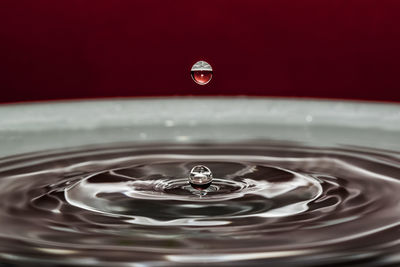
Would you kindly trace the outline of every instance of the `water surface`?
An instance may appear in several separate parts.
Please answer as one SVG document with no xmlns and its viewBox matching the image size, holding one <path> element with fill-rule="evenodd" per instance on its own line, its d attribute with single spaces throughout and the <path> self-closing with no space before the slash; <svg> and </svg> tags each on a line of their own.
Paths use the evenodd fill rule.
<svg viewBox="0 0 400 267">
<path fill-rule="evenodd" d="M 182 145 L 173 144 L 141 145 L 132 144 L 83 147 L 65 151 L 46 151 L 5 158 L 0 161 L 0 257 L 5 264 L 20 265 L 48 265 L 69 266 L 95 264 L 102 266 L 139 266 L 216 265 L 232 266 L 278 264 L 290 266 L 318 266 L 341 264 L 356 266 L 383 266 L 400 262 L 400 182 L 400 158 L 397 152 L 351 147 L 307 147 L 290 143 L 251 142 L 238 144 L 204 144 Z M 195 165 L 205 165 L 213 171 L 213 183 L 202 195 L 188 183 L 189 172 Z"/>
</svg>

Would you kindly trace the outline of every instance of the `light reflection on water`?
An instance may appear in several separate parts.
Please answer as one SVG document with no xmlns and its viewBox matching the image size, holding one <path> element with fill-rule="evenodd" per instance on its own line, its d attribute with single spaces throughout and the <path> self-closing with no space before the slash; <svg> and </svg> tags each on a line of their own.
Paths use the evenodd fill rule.
<svg viewBox="0 0 400 267">
<path fill-rule="evenodd" d="M 400 162 L 397 156 L 385 151 L 373 151 L 344 148 L 318 148 L 261 143 L 198 145 L 111 146 L 88 150 L 84 147 L 69 152 L 53 151 L 29 156 L 6 158 L 0 164 L 0 256 L 5 263 L 30 264 L 62 264 L 75 265 L 96 264 L 100 266 L 125 266 L 129 263 L 140 263 L 157 266 L 216 263 L 235 265 L 289 264 L 293 266 L 318 266 L 322 264 L 356 263 L 365 266 L 377 266 L 398 261 L 399 245 Z M 213 171 L 213 183 L 201 195 L 187 183 L 190 170 L 197 165 L 205 165 Z"/>
</svg>

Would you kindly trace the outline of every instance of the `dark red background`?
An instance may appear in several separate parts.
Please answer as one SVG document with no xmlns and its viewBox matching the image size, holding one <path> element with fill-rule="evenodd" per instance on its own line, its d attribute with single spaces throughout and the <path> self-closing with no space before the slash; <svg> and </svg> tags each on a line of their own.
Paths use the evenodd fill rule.
<svg viewBox="0 0 400 267">
<path fill-rule="evenodd" d="M 0 102 L 49 99 L 121 96 L 176 95 L 264 95 L 366 99 L 400 101 L 400 0 L 204 0 L 200 1 L 182 0 L 94 0 L 90 1 L 78 0 L 1 0 L 0 5 Z M 199 59 L 207 60 L 214 67 L 214 79 L 206 86 L 196 85 L 190 78 L 190 66 Z"/>
</svg>

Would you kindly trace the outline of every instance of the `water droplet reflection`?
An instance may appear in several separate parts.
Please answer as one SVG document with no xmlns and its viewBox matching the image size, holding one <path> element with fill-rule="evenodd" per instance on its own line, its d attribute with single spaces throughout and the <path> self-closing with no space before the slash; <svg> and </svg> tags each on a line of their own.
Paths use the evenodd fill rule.
<svg viewBox="0 0 400 267">
<path fill-rule="evenodd" d="M 206 189 L 211 185 L 212 181 L 212 175 L 211 170 L 207 167 L 203 165 L 197 165 L 192 168 L 190 172 L 189 178 L 189 182 L 193 188 L 197 189 L 198 190 L 202 190 Z"/>
<path fill-rule="evenodd" d="M 209 83 L 212 78 L 213 74 L 213 72 L 212 68 L 210 64 L 204 61 L 198 61 L 192 66 L 191 70 L 191 74 L 192 78 L 197 84 L 201 85 L 205 85 Z"/>
</svg>

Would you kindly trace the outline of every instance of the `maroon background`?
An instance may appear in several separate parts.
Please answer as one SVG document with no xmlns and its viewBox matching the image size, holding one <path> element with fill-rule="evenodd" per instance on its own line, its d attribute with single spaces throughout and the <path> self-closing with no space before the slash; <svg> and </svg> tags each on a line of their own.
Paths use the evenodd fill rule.
<svg viewBox="0 0 400 267">
<path fill-rule="evenodd" d="M 400 0 L 204 0 L 200 1 L 182 0 L 171 1 L 159 0 L 90 0 L 0 0 L 0 102 L 48 99 L 120 96 L 166 95 L 264 95 L 366 99 L 400 101 Z M 207 86 L 196 85 L 190 78 L 190 66 L 199 59 L 207 60 L 214 67 L 214 78 Z"/>
</svg>

